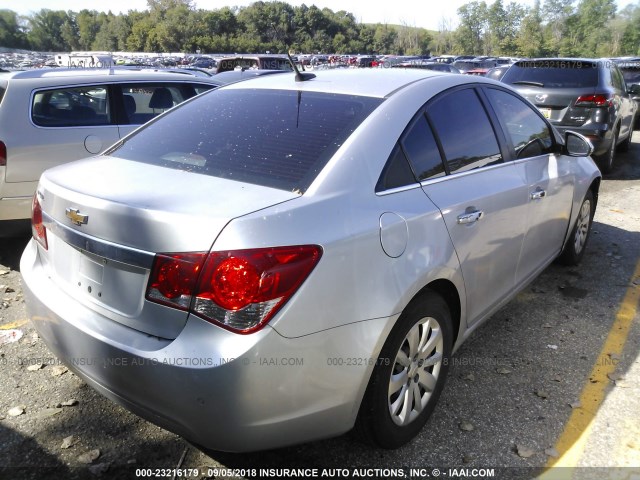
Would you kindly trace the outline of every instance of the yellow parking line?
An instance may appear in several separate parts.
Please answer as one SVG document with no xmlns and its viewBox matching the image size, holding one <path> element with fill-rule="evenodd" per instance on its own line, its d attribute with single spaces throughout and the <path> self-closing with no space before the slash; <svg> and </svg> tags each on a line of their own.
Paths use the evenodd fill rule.
<svg viewBox="0 0 640 480">
<path fill-rule="evenodd" d="M 574 409 L 561 435 L 557 441 L 555 448 L 560 454 L 559 458 L 549 460 L 546 467 L 576 467 L 583 454 L 593 426 L 593 421 L 605 397 L 606 390 L 610 383 L 607 375 L 613 373 L 616 367 L 616 362 L 612 358 L 620 358 L 632 324 L 636 314 L 640 297 L 640 287 L 632 284 L 626 291 L 614 322 L 603 345 L 580 397 L 581 407 Z M 638 261 L 631 281 L 640 277 L 640 261 Z M 541 479 L 550 478 L 551 470 L 546 470 Z"/>
<path fill-rule="evenodd" d="M 0 325 L 0 330 L 8 330 L 18 328 L 28 323 L 28 319 L 23 319 L 7 324 Z"/>
</svg>

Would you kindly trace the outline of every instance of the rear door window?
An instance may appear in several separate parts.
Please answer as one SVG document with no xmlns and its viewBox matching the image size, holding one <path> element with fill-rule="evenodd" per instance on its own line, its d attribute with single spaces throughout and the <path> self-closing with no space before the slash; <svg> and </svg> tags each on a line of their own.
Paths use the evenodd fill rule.
<svg viewBox="0 0 640 480">
<path fill-rule="evenodd" d="M 125 124 L 140 125 L 145 123 L 167 110 L 200 93 L 214 87 L 207 85 L 194 85 L 186 83 L 165 83 L 140 83 L 122 84 L 120 87 L 122 92 L 125 117 L 120 123 Z"/>
<path fill-rule="evenodd" d="M 503 160 L 497 139 L 487 114 L 474 89 L 463 89 L 446 94 L 428 106 L 427 114 L 441 143 L 449 173 L 462 172 L 499 163 Z"/>
<path fill-rule="evenodd" d="M 68 87 L 38 91 L 33 95 L 31 110 L 31 117 L 34 124 L 39 126 L 50 127 L 91 126 L 107 125 L 111 124 L 111 114 L 107 86 L 95 85 L 91 86 Z"/>
<path fill-rule="evenodd" d="M 446 175 L 445 170 L 439 150 L 433 134 L 424 114 L 420 114 L 415 120 L 403 138 L 401 144 L 408 158 L 417 177 L 421 181 Z"/>
</svg>

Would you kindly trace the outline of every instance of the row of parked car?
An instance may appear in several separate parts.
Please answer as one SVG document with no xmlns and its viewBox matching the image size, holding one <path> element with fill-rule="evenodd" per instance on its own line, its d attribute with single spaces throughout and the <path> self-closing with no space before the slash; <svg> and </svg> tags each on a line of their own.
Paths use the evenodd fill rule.
<svg viewBox="0 0 640 480">
<path fill-rule="evenodd" d="M 610 173 L 613 168 L 617 149 L 624 152 L 631 145 L 633 130 L 640 127 L 640 58 L 596 59 L 563 58 L 523 59 L 496 67 L 496 59 L 488 58 L 458 60 L 448 63 L 433 61 L 416 61 L 401 63 L 393 67 L 427 69 L 484 76 L 501 81 L 511 86 L 536 106 L 549 121 L 561 132 L 569 130 L 580 132 L 592 142 L 595 148 L 594 156 L 602 172 Z"/>
</svg>

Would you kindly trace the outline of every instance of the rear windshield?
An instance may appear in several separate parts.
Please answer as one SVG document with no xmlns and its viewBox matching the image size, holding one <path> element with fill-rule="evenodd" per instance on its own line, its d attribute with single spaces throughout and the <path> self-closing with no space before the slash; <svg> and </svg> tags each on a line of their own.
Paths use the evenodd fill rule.
<svg viewBox="0 0 640 480">
<path fill-rule="evenodd" d="M 368 115 L 383 101 L 378 98 L 310 92 L 271 90 L 227 90 L 221 89 L 207 93 L 191 102 L 186 103 L 154 122 L 106 153 L 116 157 L 286 190 L 304 192 L 335 152 Z"/>
<path fill-rule="evenodd" d="M 545 88 L 583 88 L 596 87 L 598 83 L 598 67 L 596 63 L 576 60 L 541 60 L 537 61 L 525 61 L 516 63 L 510 68 L 502 79 L 505 84 L 528 84 Z"/>
</svg>

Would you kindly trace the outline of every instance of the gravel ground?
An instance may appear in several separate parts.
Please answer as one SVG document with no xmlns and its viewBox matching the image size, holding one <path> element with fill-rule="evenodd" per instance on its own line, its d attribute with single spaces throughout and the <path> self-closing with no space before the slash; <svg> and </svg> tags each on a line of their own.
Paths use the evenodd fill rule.
<svg viewBox="0 0 640 480">
<path fill-rule="evenodd" d="M 433 468 L 440 468 L 442 476 L 456 476 L 447 468 L 496 469 L 494 478 L 534 478 L 555 454 L 554 447 L 574 409 L 586 409 L 597 416 L 578 465 L 586 468 L 570 478 L 586 478 L 589 472 L 597 478 L 612 478 L 613 467 L 640 467 L 640 360 L 640 329 L 638 313 L 634 313 L 624 347 L 619 353 L 601 352 L 604 339 L 614 324 L 624 294 L 640 287 L 640 278 L 633 275 L 640 256 L 640 134 L 636 132 L 631 152 L 620 156 L 615 172 L 604 180 L 590 244 L 582 265 L 568 268 L 553 264 L 533 284 L 474 333 L 454 357 L 447 386 L 429 423 L 416 440 L 396 451 L 377 450 L 361 444 L 350 435 L 274 451 L 239 455 L 211 452 L 207 455 L 177 436 L 151 424 L 103 398 L 63 366 L 50 353 L 27 320 L 21 288 L 18 260 L 28 238 L 0 239 L 0 371 L 0 478 L 22 479 L 113 478 L 139 478 L 144 473 L 163 473 L 165 478 L 174 478 L 173 468 L 193 469 L 188 478 L 277 477 L 259 469 L 300 467 L 392 469 L 421 468 L 433 478 Z M 585 384 L 602 382 L 603 401 L 589 406 L 578 403 Z M 615 364 L 615 372 L 603 382 L 589 377 L 595 364 Z M 382 478 L 384 472 L 370 470 L 359 472 L 368 478 Z M 14 329 L 20 338 L 9 336 Z"/>
</svg>

